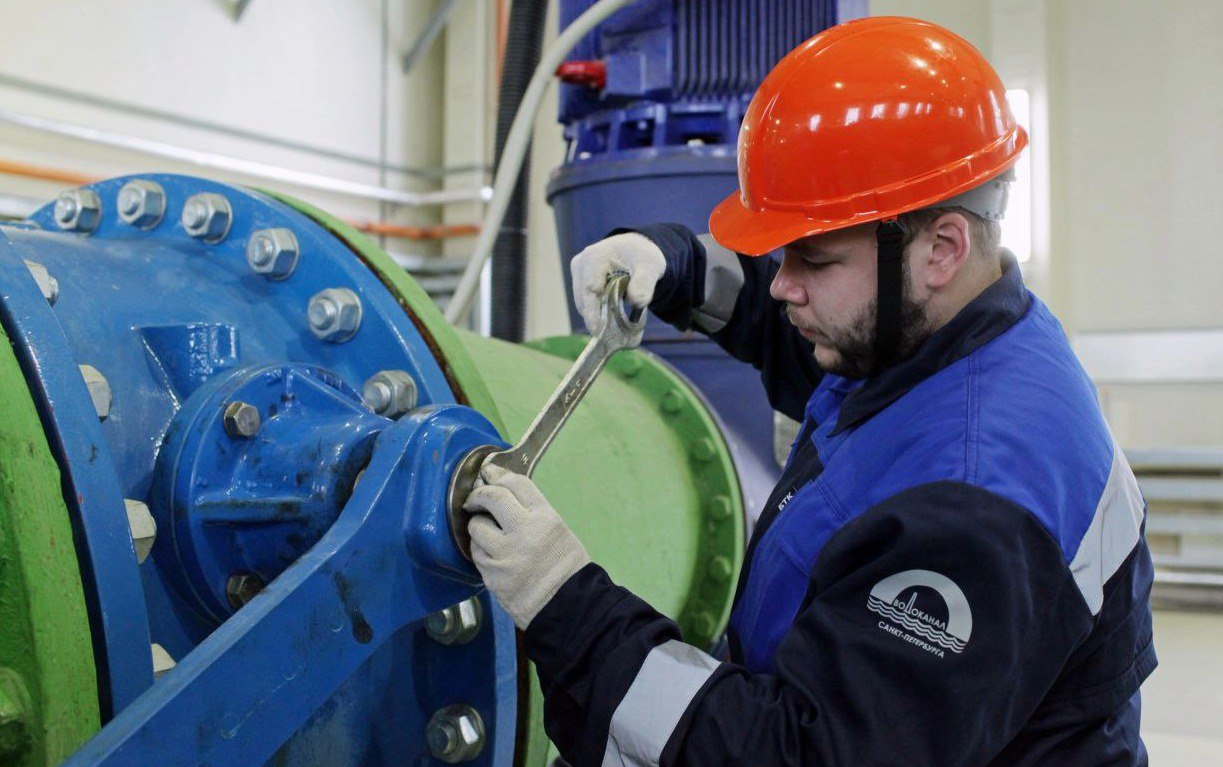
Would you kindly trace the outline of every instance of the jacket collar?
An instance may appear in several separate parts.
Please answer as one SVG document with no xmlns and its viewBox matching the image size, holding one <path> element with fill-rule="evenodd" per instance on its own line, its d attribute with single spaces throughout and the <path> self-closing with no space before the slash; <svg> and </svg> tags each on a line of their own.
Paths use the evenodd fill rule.
<svg viewBox="0 0 1223 767">
<path fill-rule="evenodd" d="M 1007 252 L 1002 259 L 1003 275 L 968 304 L 949 322 L 924 341 L 913 355 L 866 380 L 846 397 L 841 407 L 833 435 L 861 424 L 894 402 L 918 384 L 988 343 L 1015 324 L 1027 311 L 1031 303 L 1031 296 L 1024 286 L 1021 273 L 1013 257 Z"/>
</svg>

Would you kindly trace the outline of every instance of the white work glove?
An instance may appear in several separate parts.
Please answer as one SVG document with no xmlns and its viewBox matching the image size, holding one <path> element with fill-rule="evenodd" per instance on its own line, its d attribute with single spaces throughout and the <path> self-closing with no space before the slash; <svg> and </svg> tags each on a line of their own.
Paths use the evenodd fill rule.
<svg viewBox="0 0 1223 767">
<path fill-rule="evenodd" d="M 468 525 L 473 560 L 487 587 L 519 628 L 524 630 L 569 578 L 591 561 L 584 547 L 529 478 L 494 466 L 485 466 L 480 477 L 487 483 L 476 488 L 464 504 L 465 510 L 475 513 Z"/>
<path fill-rule="evenodd" d="M 575 256 L 570 265 L 574 302 L 590 333 L 595 336 L 602 331 L 601 300 L 609 274 L 617 270 L 626 271 L 630 275 L 625 298 L 628 303 L 643 309 L 648 306 L 653 297 L 656 284 L 665 272 L 666 260 L 660 248 L 644 235 L 631 232 L 614 235 L 594 243 Z"/>
</svg>

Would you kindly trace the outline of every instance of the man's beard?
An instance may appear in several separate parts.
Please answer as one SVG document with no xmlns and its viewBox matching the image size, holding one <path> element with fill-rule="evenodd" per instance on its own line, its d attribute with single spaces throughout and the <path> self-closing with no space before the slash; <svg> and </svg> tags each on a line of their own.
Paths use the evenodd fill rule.
<svg viewBox="0 0 1223 767">
<path fill-rule="evenodd" d="M 908 271 L 906 263 L 902 284 L 901 309 L 901 333 L 896 352 L 889 359 L 879 360 L 875 347 L 877 308 L 878 300 L 874 299 L 846 326 L 828 331 L 820 330 L 821 345 L 832 347 L 839 357 L 823 371 L 849 379 L 863 379 L 877 374 L 887 367 L 908 357 L 929 337 L 927 305 L 913 300 Z"/>
</svg>

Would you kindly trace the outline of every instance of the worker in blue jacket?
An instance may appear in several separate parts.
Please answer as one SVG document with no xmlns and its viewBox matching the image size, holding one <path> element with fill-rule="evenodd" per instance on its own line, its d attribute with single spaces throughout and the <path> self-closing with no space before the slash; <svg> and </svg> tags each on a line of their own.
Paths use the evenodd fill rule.
<svg viewBox="0 0 1223 767">
<path fill-rule="evenodd" d="M 619 232 L 585 250 L 573 262 L 575 298 L 589 326 L 598 330 L 597 296 L 612 269 L 630 271 L 629 299 L 675 325 L 704 331 L 734 356 L 757 367 L 774 408 L 803 423 L 786 467 L 751 536 L 730 621 L 725 658 L 684 643 L 675 623 L 608 578 L 529 478 L 489 468 L 469 501 L 473 557 L 489 588 L 520 628 L 545 694 L 546 731 L 571 765 L 905 765 L 1143 765 L 1148 760 L 1139 735 L 1139 686 L 1155 667 L 1149 600 L 1153 566 L 1143 536 L 1145 508 L 1134 477 L 1102 416 L 1094 390 L 1054 316 L 1024 286 L 1017 264 L 998 244 L 1010 173 L 1028 138 L 1010 113 L 999 78 L 974 48 L 942 27 L 910 19 L 872 18 L 828 29 L 787 55 L 765 79 L 746 112 L 739 144 L 739 190 L 713 211 L 710 241 L 672 223 Z M 780 248 L 782 260 L 754 257 Z"/>
</svg>

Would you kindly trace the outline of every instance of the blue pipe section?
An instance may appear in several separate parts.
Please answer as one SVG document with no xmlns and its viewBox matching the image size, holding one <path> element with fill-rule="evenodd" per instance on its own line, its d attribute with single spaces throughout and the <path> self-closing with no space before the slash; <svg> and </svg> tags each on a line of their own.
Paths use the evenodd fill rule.
<svg viewBox="0 0 1223 767">
<path fill-rule="evenodd" d="M 0 318 L 15 345 L 62 469 L 94 637 L 105 728 L 70 764 L 260 764 L 272 759 L 295 764 L 382 765 L 431 762 L 424 731 L 433 712 L 459 701 L 478 710 L 489 733 L 477 764 L 508 763 L 515 743 L 518 671 L 514 627 L 479 588 L 478 576 L 454 549 L 443 508 L 451 470 L 467 449 L 504 442 L 483 417 L 456 402 L 434 352 L 399 302 L 341 241 L 299 212 L 256 192 L 187 177 L 160 174 L 110 180 L 89 187 L 103 203 L 98 226 L 89 233 L 59 231 L 50 204 L 22 225 L 0 225 Z M 334 287 L 351 290 L 363 305 L 358 331 L 343 343 L 318 339 L 308 327 L 310 297 Z M 416 382 L 419 408 L 393 422 L 369 412 L 357 392 L 380 370 L 403 370 Z M 245 250 L 255 231 L 291 229 L 301 250 L 296 269 L 284 279 L 272 280 L 249 267 Z M 423 617 L 478 593 L 487 619 L 473 641 L 448 647 L 427 637 Z M 192 237 L 178 220 L 188 198 L 201 193 L 222 194 L 233 208 L 226 237 L 211 244 Z M 116 215 L 118 191 L 132 178 L 158 183 L 166 195 L 166 216 L 146 230 L 125 223 Z M 145 502 L 159 527 L 151 555 L 138 565 L 123 499 Z M 225 430 L 224 407 L 239 400 L 258 408 L 261 425 L 249 438 Z M 105 376 L 114 400 L 101 421 L 78 368 L 87 363 Z M 254 574 L 268 586 L 244 606 L 230 600 L 226 584 L 235 573 Z M 59 283 L 58 301 L 48 303 L 23 260 L 41 264 Z M 150 644 L 163 646 L 179 664 L 154 681 Z"/>
</svg>

